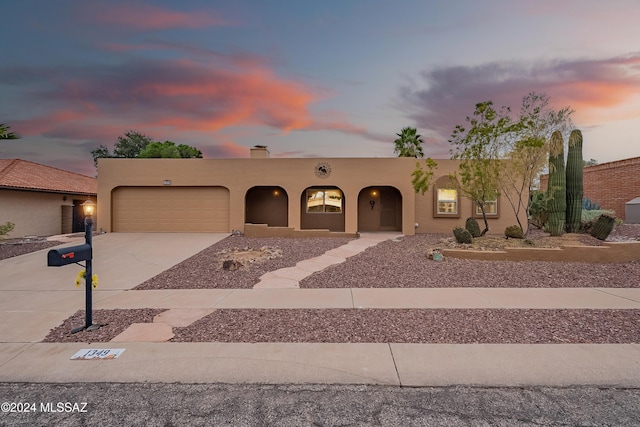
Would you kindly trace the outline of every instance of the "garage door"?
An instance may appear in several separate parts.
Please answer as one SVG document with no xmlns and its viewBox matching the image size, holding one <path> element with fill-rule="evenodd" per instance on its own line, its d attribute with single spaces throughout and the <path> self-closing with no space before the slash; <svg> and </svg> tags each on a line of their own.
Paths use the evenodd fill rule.
<svg viewBox="0 0 640 427">
<path fill-rule="evenodd" d="M 229 191 L 222 187 L 120 187 L 114 190 L 112 198 L 113 216 L 113 231 L 120 232 L 229 232 Z"/>
</svg>

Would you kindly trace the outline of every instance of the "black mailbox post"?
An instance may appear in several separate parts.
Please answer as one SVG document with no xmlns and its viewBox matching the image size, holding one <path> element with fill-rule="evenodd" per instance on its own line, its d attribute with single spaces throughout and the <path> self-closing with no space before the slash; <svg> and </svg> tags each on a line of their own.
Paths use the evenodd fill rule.
<svg viewBox="0 0 640 427">
<path fill-rule="evenodd" d="M 85 298 L 86 306 L 85 325 L 74 329 L 70 332 L 75 333 L 84 330 L 93 330 L 98 329 L 100 325 L 94 325 L 92 321 L 92 242 L 93 224 L 92 217 L 95 211 L 95 203 L 89 199 L 82 205 L 85 216 L 85 244 L 76 246 L 50 250 L 47 255 L 47 265 L 56 267 L 85 261 Z"/>
</svg>

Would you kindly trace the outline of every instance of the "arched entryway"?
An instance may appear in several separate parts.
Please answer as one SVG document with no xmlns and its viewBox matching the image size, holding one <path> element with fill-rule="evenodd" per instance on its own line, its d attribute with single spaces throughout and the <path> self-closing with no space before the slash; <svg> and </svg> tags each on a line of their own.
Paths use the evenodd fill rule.
<svg viewBox="0 0 640 427">
<path fill-rule="evenodd" d="M 325 187 L 309 187 L 303 191 L 300 199 L 301 207 L 301 229 L 327 229 L 334 232 L 345 232 L 345 205 L 344 194 L 340 188 L 333 186 Z"/>
<path fill-rule="evenodd" d="M 372 186 L 361 190 L 358 197 L 358 231 L 402 231 L 402 196 L 399 190 L 394 187 L 388 186 Z"/>
<path fill-rule="evenodd" d="M 245 199 L 245 223 L 258 224 L 264 224 L 275 227 L 284 227 L 288 226 L 288 196 L 286 192 L 282 187 L 276 186 L 257 186 L 249 189 L 246 194 Z"/>
</svg>

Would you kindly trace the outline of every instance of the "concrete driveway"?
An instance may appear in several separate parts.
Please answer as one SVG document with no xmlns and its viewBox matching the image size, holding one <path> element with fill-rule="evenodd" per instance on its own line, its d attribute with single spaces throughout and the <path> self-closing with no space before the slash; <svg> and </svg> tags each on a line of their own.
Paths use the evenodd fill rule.
<svg viewBox="0 0 640 427">
<path fill-rule="evenodd" d="M 47 249 L 0 261 L 0 342 L 36 342 L 42 340 L 50 330 L 78 310 L 85 308 L 84 287 L 78 288 L 74 284 L 77 273 L 84 268 L 74 264 L 61 267 L 47 267 Z M 99 276 L 99 288 L 92 293 L 94 303 L 132 288 L 228 236 L 228 233 L 111 233 L 95 236 L 93 240 L 93 272 Z M 84 237 L 70 239 L 60 247 L 84 244 Z"/>
</svg>

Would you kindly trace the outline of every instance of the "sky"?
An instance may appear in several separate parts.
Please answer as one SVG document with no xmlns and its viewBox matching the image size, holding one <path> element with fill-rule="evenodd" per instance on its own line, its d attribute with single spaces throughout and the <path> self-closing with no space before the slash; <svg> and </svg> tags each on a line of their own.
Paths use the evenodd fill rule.
<svg viewBox="0 0 640 427">
<path fill-rule="evenodd" d="M 182 0 L 178 1 L 8 0 L 2 6 L 0 73 L 0 122 L 9 125 L 22 139 L 0 141 L 0 158 L 19 158 L 93 176 L 97 175 L 90 152 L 102 144 L 112 149 L 120 136 L 133 129 L 154 139 L 195 146 L 208 158 L 248 157 L 252 145 L 267 145 L 273 157 L 394 157 L 393 141 L 404 126 L 416 127 L 423 137 L 425 157 L 450 158 L 450 136 L 455 126 L 473 114 L 475 104 L 489 100 L 518 112 L 523 97 L 532 92 L 547 94 L 553 108 L 572 107 L 574 125 L 584 133 L 583 157 L 600 163 L 640 156 L 640 2 L 634 0 L 342 0 L 309 1 L 299 0 Z"/>
</svg>

